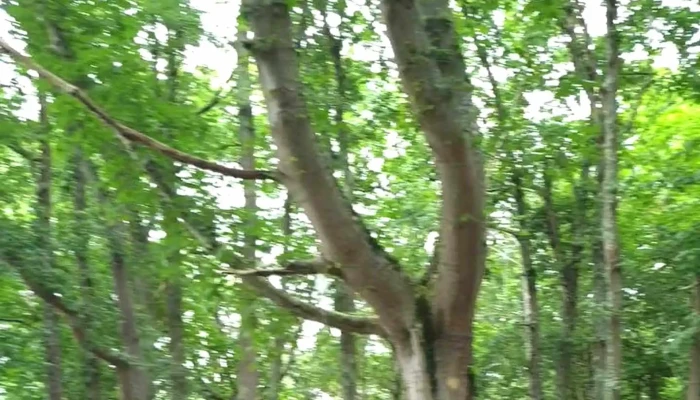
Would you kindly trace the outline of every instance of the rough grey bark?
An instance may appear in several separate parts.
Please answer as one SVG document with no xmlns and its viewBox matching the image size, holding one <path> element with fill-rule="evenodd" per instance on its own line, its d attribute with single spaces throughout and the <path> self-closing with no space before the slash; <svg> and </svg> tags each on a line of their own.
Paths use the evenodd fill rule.
<svg viewBox="0 0 700 400">
<path fill-rule="evenodd" d="M 690 351 L 690 368 L 686 398 L 688 400 L 700 400 L 700 331 L 697 331 L 694 336 Z M 698 275 L 693 283 L 691 300 L 693 313 L 695 314 L 696 319 L 700 319 L 700 275 Z"/>
<path fill-rule="evenodd" d="M 257 355 L 253 333 L 255 328 L 254 299 L 249 297 L 243 307 L 240 331 L 238 340 L 241 356 L 238 366 L 237 381 L 237 400 L 256 400 L 258 382 Z M 256 162 L 255 157 L 255 134 L 250 100 L 251 92 L 251 85 L 249 73 L 249 56 L 241 44 L 237 45 L 238 61 L 237 72 L 238 80 L 239 140 L 242 149 L 241 166 L 245 169 L 254 170 Z M 246 218 L 246 228 L 244 232 L 244 245 L 242 250 L 244 262 L 249 265 L 256 265 L 256 240 L 257 236 L 254 232 L 256 227 L 257 199 L 255 181 L 245 181 L 244 186 L 244 191 Z M 245 38 L 245 32 L 239 32 L 239 40 Z"/>
<path fill-rule="evenodd" d="M 608 336 L 606 373 L 608 382 L 605 395 L 605 400 L 619 400 L 621 396 L 622 372 L 622 330 L 621 326 L 622 300 L 622 277 L 619 260 L 619 240 L 617 222 L 618 148 L 617 93 L 619 84 L 618 79 L 621 63 L 618 32 L 615 25 L 617 17 L 617 0 L 605 0 L 607 31 L 606 39 L 607 47 L 605 76 L 601 92 L 603 121 L 603 160 L 604 166 L 601 197 L 602 205 L 602 229 L 603 251 L 607 289 L 607 299 L 609 306 Z"/>
<path fill-rule="evenodd" d="M 53 252 L 51 223 L 52 205 L 51 191 L 52 179 L 52 159 L 50 143 L 48 139 L 50 128 L 47 116 L 47 104 L 45 94 L 40 92 L 39 96 L 40 104 L 40 151 L 36 190 L 37 218 L 36 222 L 37 238 L 37 247 L 41 252 L 41 268 L 45 271 L 49 271 L 55 267 Z M 62 396 L 61 369 L 60 327 L 58 314 L 51 305 L 45 304 L 44 309 L 45 352 L 47 396 L 49 400 L 61 400 Z"/>
<path fill-rule="evenodd" d="M 88 257 L 88 245 L 90 238 L 89 216 L 87 211 L 86 190 L 87 182 L 86 167 L 82 150 L 77 146 L 73 159 L 73 196 L 75 241 L 74 250 L 81 280 L 81 294 L 83 305 L 84 322 L 89 330 L 92 326 L 92 309 L 91 305 L 95 298 L 94 287 L 92 280 L 92 273 L 89 266 Z M 98 358 L 89 352 L 85 350 L 84 361 L 85 396 L 86 400 L 96 400 L 101 398 L 100 387 L 100 367 Z"/>
</svg>

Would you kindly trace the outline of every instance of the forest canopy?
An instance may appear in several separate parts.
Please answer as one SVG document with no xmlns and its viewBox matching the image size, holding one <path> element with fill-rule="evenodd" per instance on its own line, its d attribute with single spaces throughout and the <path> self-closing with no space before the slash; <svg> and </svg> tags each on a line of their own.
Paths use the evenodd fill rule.
<svg viewBox="0 0 700 400">
<path fill-rule="evenodd" d="M 0 0 L 0 400 L 320 399 L 491 400 L 505 399 L 620 400 L 700 399 L 700 6 L 693 0 L 288 0 L 114 0 Z"/>
</svg>

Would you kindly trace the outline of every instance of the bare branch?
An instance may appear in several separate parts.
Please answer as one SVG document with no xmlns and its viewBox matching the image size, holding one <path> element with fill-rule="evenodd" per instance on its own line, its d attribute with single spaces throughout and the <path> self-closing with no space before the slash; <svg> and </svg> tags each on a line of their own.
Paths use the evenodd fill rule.
<svg viewBox="0 0 700 400">
<path fill-rule="evenodd" d="M 276 288 L 266 280 L 258 277 L 245 276 L 241 279 L 260 294 L 269 299 L 274 303 L 300 317 L 322 323 L 329 326 L 337 328 L 343 331 L 364 334 L 374 334 L 382 337 L 386 337 L 386 332 L 380 327 L 378 318 L 358 316 L 323 309 L 319 307 L 311 305 L 301 300 L 297 299 L 285 292 Z"/>
<path fill-rule="evenodd" d="M 28 57 L 23 55 L 9 45 L 4 40 L 0 39 L 0 49 L 8 53 L 13 59 L 27 68 L 35 71 L 57 89 L 77 99 L 106 125 L 114 129 L 118 134 L 131 142 L 145 146 L 176 161 L 195 166 L 202 169 L 220 173 L 224 175 L 242 179 L 262 179 L 279 180 L 278 174 L 271 171 L 260 171 L 244 170 L 227 167 L 217 163 L 205 160 L 173 148 L 132 128 L 122 124 L 116 120 L 100 107 L 81 90 L 77 87 L 67 82 L 38 64 Z"/>
<path fill-rule="evenodd" d="M 74 336 L 81 346 L 99 358 L 118 368 L 129 368 L 129 361 L 119 354 L 110 350 L 99 347 L 90 341 L 79 313 L 63 302 L 62 298 L 58 296 L 42 284 L 31 278 L 27 272 L 24 266 L 21 265 L 21 261 L 3 255 L 0 260 L 16 269 L 24 281 L 31 290 L 35 294 L 45 302 L 60 312 L 66 317 L 71 328 Z"/>
<path fill-rule="evenodd" d="M 320 259 L 311 261 L 291 261 L 281 268 L 268 268 L 237 270 L 226 270 L 225 273 L 238 276 L 255 276 L 260 277 L 279 276 L 302 275 L 324 274 L 339 277 L 341 277 L 341 273 L 340 268 L 335 267 L 330 263 L 324 260 Z"/>
</svg>

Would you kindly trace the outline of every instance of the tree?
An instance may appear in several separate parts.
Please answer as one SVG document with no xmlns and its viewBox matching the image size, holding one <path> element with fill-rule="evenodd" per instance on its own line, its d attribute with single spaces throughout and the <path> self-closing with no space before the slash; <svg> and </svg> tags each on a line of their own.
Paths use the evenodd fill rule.
<svg viewBox="0 0 700 400">
<path fill-rule="evenodd" d="M 13 399 L 42 396 L 50 371 L 35 367 L 44 352 L 34 314 L 41 303 L 65 317 L 51 321 L 72 331 L 53 342 L 61 348 L 62 393 L 76 398 L 98 386 L 101 398 L 280 398 L 354 397 L 423 399 L 482 398 L 667 398 L 692 395 L 696 330 L 688 300 L 695 262 L 693 194 L 695 183 L 692 146 L 696 132 L 690 112 L 664 125 L 679 110 L 665 107 L 670 102 L 692 108 L 692 12 L 637 2 L 622 6 L 608 1 L 607 32 L 593 33 L 578 2 L 458 2 L 459 11 L 443 1 L 384 0 L 379 3 L 246 1 L 238 19 L 235 7 L 206 12 L 180 2 L 85 4 L 68 0 L 43 5 L 21 1 L 6 6 L 15 23 L 12 46 L 2 41 L 3 61 L 22 82 L 2 80 L 0 162 L 8 184 L 0 190 L 0 220 L 1 304 L 11 311 L 0 320 L 1 363 L 10 373 L 0 386 Z M 31 175 L 43 148 L 51 151 L 50 238 L 30 225 L 46 219 L 26 182 L 41 186 L 40 175 Z M 192 66 L 201 42 L 237 58 L 231 76 L 212 91 L 212 69 Z M 656 39 L 643 36 L 654 28 L 679 47 L 680 71 L 667 71 L 651 64 Z M 35 137 L 42 123 L 19 112 L 39 96 L 48 94 L 48 135 L 41 147 Z M 232 32 L 204 32 L 202 25 L 213 14 L 226 15 Z M 624 259 L 625 286 L 617 277 Z M 648 55 L 628 60 L 641 47 Z M 632 361 L 621 364 L 622 348 Z M 629 329 L 618 329 L 622 314 Z"/>
</svg>

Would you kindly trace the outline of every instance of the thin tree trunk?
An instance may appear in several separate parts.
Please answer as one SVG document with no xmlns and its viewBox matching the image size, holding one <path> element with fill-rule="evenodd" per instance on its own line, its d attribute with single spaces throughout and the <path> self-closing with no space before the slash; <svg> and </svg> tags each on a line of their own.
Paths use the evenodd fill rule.
<svg viewBox="0 0 700 400">
<path fill-rule="evenodd" d="M 528 237 L 521 234 L 518 238 L 520 246 L 522 266 L 522 290 L 526 345 L 527 369 L 529 376 L 529 388 L 530 398 L 534 400 L 541 400 L 543 397 L 541 377 L 541 356 L 539 332 L 539 310 L 537 298 L 536 279 L 536 272 L 533 267 L 530 241 Z M 513 182 L 515 186 L 514 196 L 522 233 L 528 230 L 522 226 L 527 217 L 527 209 L 523 191 L 521 172 L 518 170 L 513 172 Z"/>
<path fill-rule="evenodd" d="M 606 0 L 607 41 L 607 66 L 602 91 L 603 135 L 603 158 L 604 168 L 601 199 L 602 203 L 602 229 L 603 251 L 607 288 L 607 300 L 609 304 L 609 342 L 606 348 L 607 354 L 607 362 L 606 366 L 608 383 L 605 395 L 605 400 L 619 400 L 621 396 L 622 370 L 622 331 L 621 324 L 622 302 L 622 288 L 621 273 L 619 261 L 619 251 L 617 219 L 618 126 L 617 119 L 617 100 L 618 78 L 621 61 L 619 55 L 619 39 L 615 24 L 617 16 L 617 0 Z"/>
<path fill-rule="evenodd" d="M 88 261 L 88 245 L 90 238 L 90 233 L 88 221 L 90 217 L 87 213 L 86 190 L 87 181 L 86 168 L 81 149 L 76 146 L 73 162 L 73 180 L 74 230 L 76 237 L 76 241 L 74 249 L 81 279 L 81 293 L 83 304 L 84 322 L 89 329 L 93 326 L 93 315 L 92 304 L 95 298 L 94 287 Z M 84 360 L 85 398 L 89 400 L 97 400 L 101 398 L 100 387 L 100 371 L 99 360 L 90 351 L 85 351 Z"/>
<path fill-rule="evenodd" d="M 343 187 L 346 200 L 352 205 L 353 200 L 354 178 L 350 169 L 348 156 L 349 148 L 349 137 L 343 117 L 346 98 L 346 76 L 342 61 L 341 54 L 343 44 L 342 40 L 333 36 L 326 21 L 324 19 L 324 34 L 330 46 L 330 54 L 333 62 L 337 89 L 337 101 L 335 107 L 334 121 L 339 143 L 340 152 L 337 156 L 337 167 L 343 174 Z M 355 335 L 350 332 L 341 331 L 340 343 L 341 385 L 344 400 L 355 400 L 357 396 L 357 348 Z M 356 310 L 353 293 L 340 281 L 336 286 L 334 304 L 336 312 L 352 313 Z"/>
<path fill-rule="evenodd" d="M 256 400 L 258 379 L 256 347 L 252 336 L 255 327 L 254 304 L 254 298 L 247 300 L 244 307 L 238 341 L 242 356 L 239 362 L 237 379 L 238 387 L 237 400 Z M 251 87 L 250 77 L 248 72 L 249 64 L 249 57 L 244 47 L 240 45 L 236 48 L 238 55 L 238 82 L 239 138 L 242 149 L 241 165 L 244 169 L 255 170 L 255 134 L 252 113 L 252 108 L 250 103 Z M 255 181 L 244 181 L 245 210 L 247 215 L 243 252 L 244 261 L 250 265 L 256 265 L 256 236 L 254 232 L 256 225 L 257 198 Z M 245 32 L 240 32 L 238 37 L 245 38 Z"/>
<path fill-rule="evenodd" d="M 122 341 L 125 346 L 128 355 L 137 363 L 143 361 L 143 357 L 139 342 L 139 337 L 138 333 L 130 288 L 128 284 L 128 274 L 122 247 L 113 243 L 111 258 L 113 276 L 115 288 L 118 298 L 118 304 L 121 316 L 121 331 Z M 123 374 L 124 384 L 122 388 L 124 396 L 124 400 L 147 400 L 149 397 L 148 383 L 141 366 L 135 366 L 130 368 Z"/>
<path fill-rule="evenodd" d="M 607 303 L 607 289 L 604 266 L 603 262 L 602 247 L 600 240 L 595 236 L 592 249 L 593 263 L 593 279 L 594 303 L 597 307 L 594 311 L 595 342 L 593 348 L 593 356 L 592 360 L 593 366 L 594 396 L 594 400 L 604 400 L 607 383 L 606 369 L 607 361 L 608 325 L 606 324 L 605 311 L 605 306 Z"/>
<path fill-rule="evenodd" d="M 123 400 L 149 400 L 150 384 L 143 365 L 143 357 L 137 325 L 132 293 L 129 283 L 124 244 L 123 242 L 125 233 L 121 222 L 108 223 L 106 233 L 110 248 L 110 256 L 115 292 L 117 296 L 117 303 L 120 313 L 120 322 L 121 340 L 133 364 L 118 371 Z"/>
<path fill-rule="evenodd" d="M 181 278 L 178 276 L 166 284 L 166 294 L 167 322 L 170 339 L 169 348 L 171 359 L 171 371 L 172 389 L 171 398 L 174 400 L 184 400 L 188 399 L 187 371 L 184 365 L 185 361 L 184 340 L 184 327 L 182 317 L 182 289 Z"/>
<path fill-rule="evenodd" d="M 341 386 L 344 400 L 355 400 L 357 396 L 357 348 L 355 335 L 349 332 L 342 331 L 340 339 Z M 335 309 L 340 312 L 350 313 L 355 311 L 355 306 L 353 297 L 351 293 L 343 284 L 336 285 L 335 302 Z"/>
<path fill-rule="evenodd" d="M 686 400 L 700 400 L 700 331 L 697 331 L 694 336 L 694 339 L 691 347 L 690 368 Z M 696 318 L 700 318 L 700 275 L 698 275 L 695 280 L 692 291 L 692 307 Z"/>
<path fill-rule="evenodd" d="M 561 247 L 558 218 L 554 206 L 552 184 L 550 175 L 545 173 L 543 198 L 545 206 L 547 225 L 547 232 L 555 260 L 560 270 L 560 282 L 562 293 L 562 304 L 561 313 L 562 317 L 561 336 L 559 342 L 559 356 L 556 363 L 557 389 L 561 400 L 575 400 L 578 396 L 578 392 L 575 386 L 573 366 L 574 346 L 574 338 L 577 316 L 579 264 L 582 260 L 582 255 L 585 239 L 587 196 L 586 186 L 589 178 L 589 169 L 586 163 L 582 168 L 580 180 L 574 188 L 574 194 L 576 205 L 572 227 L 572 233 L 574 245 L 569 257 L 566 257 Z"/>
<path fill-rule="evenodd" d="M 36 191 L 37 229 L 38 247 L 41 253 L 42 267 L 45 271 L 49 271 L 55 267 L 53 251 L 51 225 L 52 203 L 51 193 L 52 179 L 52 158 L 49 137 L 50 128 L 47 115 L 47 106 L 45 94 L 43 92 L 39 94 L 41 132 L 39 165 Z M 62 396 L 61 369 L 60 328 L 58 314 L 51 305 L 45 304 L 44 308 L 45 352 L 48 396 L 48 400 L 61 400 Z"/>
</svg>

